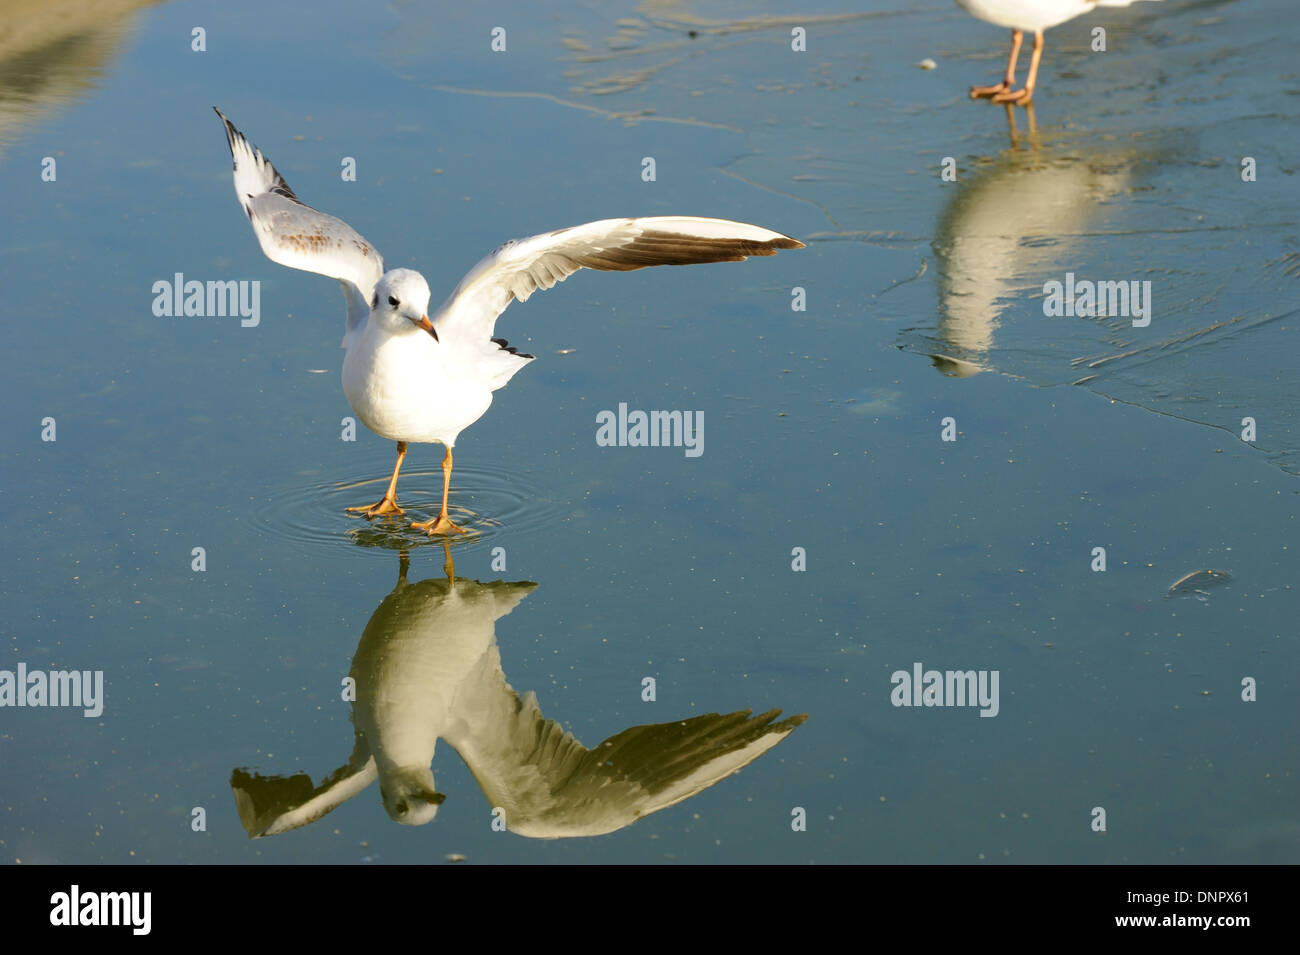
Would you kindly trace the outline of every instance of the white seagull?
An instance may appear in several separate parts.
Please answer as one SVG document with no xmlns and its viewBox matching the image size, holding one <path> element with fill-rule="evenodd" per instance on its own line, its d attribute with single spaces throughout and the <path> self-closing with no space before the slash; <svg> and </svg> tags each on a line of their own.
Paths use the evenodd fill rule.
<svg viewBox="0 0 1300 955">
<path fill-rule="evenodd" d="M 957 0 L 958 4 L 976 17 L 990 23 L 1012 29 L 1012 47 L 1005 76 L 1002 82 L 988 86 L 973 86 L 970 91 L 971 98 L 991 98 L 993 102 L 1018 104 L 1027 107 L 1032 100 L 1043 44 L 1043 31 L 1099 7 L 1122 7 L 1131 5 L 1136 0 Z M 1035 36 L 1029 73 L 1023 88 L 1014 90 L 1015 70 L 1024 31 L 1032 31 Z"/>
<path fill-rule="evenodd" d="M 371 431 L 397 442 L 396 464 L 385 496 L 373 505 L 348 509 L 369 516 L 405 513 L 397 504 L 396 483 L 408 442 L 444 443 L 442 507 L 437 520 L 410 525 L 431 535 L 463 533 L 447 516 L 453 446 L 459 433 L 487 412 L 494 391 L 502 387 L 535 356 L 521 353 L 493 335 L 495 321 L 513 300 L 526 301 L 535 291 L 548 289 L 582 268 L 623 272 L 653 266 L 737 261 L 805 246 L 793 238 L 756 226 L 727 220 L 683 216 L 607 219 L 505 243 L 477 264 L 430 318 L 430 289 L 421 273 L 403 268 L 387 270 L 377 249 L 343 221 L 303 204 L 269 160 L 214 106 L 224 124 L 233 159 L 235 192 L 267 257 L 279 264 L 332 277 L 340 281 L 347 304 L 343 390 L 353 410 Z"/>
</svg>

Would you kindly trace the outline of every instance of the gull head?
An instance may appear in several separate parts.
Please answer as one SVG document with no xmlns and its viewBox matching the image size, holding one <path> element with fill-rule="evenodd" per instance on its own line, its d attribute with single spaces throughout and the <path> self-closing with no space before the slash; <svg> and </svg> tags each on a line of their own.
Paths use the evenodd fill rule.
<svg viewBox="0 0 1300 955">
<path fill-rule="evenodd" d="M 394 821 L 407 825 L 425 825 L 436 817 L 438 806 L 446 799 L 445 795 L 435 790 L 433 775 L 429 768 L 417 769 L 397 769 L 382 780 L 381 792 L 386 811 Z"/>
<path fill-rule="evenodd" d="M 371 304 L 372 318 L 391 334 L 407 334 L 417 328 L 437 339 L 437 333 L 427 316 L 430 297 L 430 290 L 424 277 L 414 270 L 399 268 L 386 272 L 376 285 Z"/>
</svg>

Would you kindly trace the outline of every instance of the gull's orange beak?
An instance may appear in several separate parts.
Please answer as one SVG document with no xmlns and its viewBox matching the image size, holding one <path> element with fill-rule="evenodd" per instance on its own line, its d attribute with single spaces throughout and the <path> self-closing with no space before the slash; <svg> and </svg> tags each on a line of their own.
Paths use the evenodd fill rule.
<svg viewBox="0 0 1300 955">
<path fill-rule="evenodd" d="M 436 331 L 433 325 L 427 316 L 422 316 L 419 322 L 416 323 L 418 326 L 430 334 L 436 341 L 440 341 Z"/>
</svg>

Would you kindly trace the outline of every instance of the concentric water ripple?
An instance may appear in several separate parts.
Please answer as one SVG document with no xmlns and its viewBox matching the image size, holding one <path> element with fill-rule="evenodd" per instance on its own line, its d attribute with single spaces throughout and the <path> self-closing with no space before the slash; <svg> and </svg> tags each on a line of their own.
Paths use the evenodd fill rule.
<svg viewBox="0 0 1300 955">
<path fill-rule="evenodd" d="M 359 546 L 393 550 L 405 550 L 449 541 L 455 545 L 484 543 L 503 532 L 522 533 L 552 523 L 557 512 L 552 499 L 539 495 L 527 476 L 491 466 L 457 466 L 453 474 L 449 508 L 451 519 L 470 533 L 456 538 L 432 537 L 410 528 L 410 523 L 435 518 L 439 510 L 442 486 L 441 469 L 401 471 L 397 498 L 407 514 L 369 519 L 347 512 L 346 508 L 375 502 L 382 497 L 390 475 L 287 486 L 268 491 L 265 500 L 253 510 L 252 521 L 259 531 L 271 537 L 315 549 L 321 546 Z"/>
</svg>

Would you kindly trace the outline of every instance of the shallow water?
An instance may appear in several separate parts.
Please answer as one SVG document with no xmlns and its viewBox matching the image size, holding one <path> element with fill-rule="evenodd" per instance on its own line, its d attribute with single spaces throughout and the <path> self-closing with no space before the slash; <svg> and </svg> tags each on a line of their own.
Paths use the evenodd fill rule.
<svg viewBox="0 0 1300 955">
<path fill-rule="evenodd" d="M 0 265 L 11 338 L 3 395 L 3 668 L 103 670 L 104 711 L 0 707 L 0 857 L 11 862 L 439 862 L 456 852 L 475 862 L 1294 862 L 1299 860 L 1295 545 L 1300 466 L 1297 414 L 1294 29 L 1283 1 L 1154 3 L 1083 17 L 1048 32 L 1034 115 L 968 100 L 966 88 L 999 75 L 1008 38 L 947 2 L 831 4 L 793 13 L 773 3 L 511 4 L 492 12 L 395 3 L 360 32 L 342 1 L 267 22 L 262 5 L 121 4 L 89 23 L 13 10 L 0 61 Z M 229 157 L 214 103 L 274 160 L 301 198 L 349 221 L 396 265 L 421 269 L 437 299 L 501 240 L 615 215 L 698 214 L 747 220 L 803 239 L 809 248 L 737 264 L 579 276 L 504 313 L 496 332 L 536 356 L 457 443 L 451 506 L 478 532 L 450 548 L 458 580 L 539 584 L 491 628 L 505 681 L 589 747 L 632 726 L 751 709 L 809 718 L 738 774 L 609 836 L 544 841 L 492 830 L 492 802 L 444 740 L 432 759 L 442 803 L 435 821 L 414 831 L 390 820 L 375 784 L 298 830 L 250 841 L 231 788 L 232 772 L 323 779 L 350 758 L 354 712 L 339 690 L 408 550 L 410 583 L 444 577 L 444 550 L 395 523 L 347 516 L 388 479 L 394 446 L 365 431 L 342 441 L 342 304 L 334 282 L 266 261 L 231 194 Z M 619 406 L 703 412 L 705 450 L 598 447 L 595 414 Z M 260 281 L 261 319 L 154 317 L 152 283 L 186 278 Z M 970 707 L 894 707 L 890 674 L 924 668 L 999 672 L 998 716 Z M 1151 320 L 1044 315 L 1045 282 L 1151 281 Z M 426 517 L 439 496 L 441 447 L 412 446 L 399 486 L 402 503 Z M 1231 580 L 1167 598 L 1184 575 L 1212 568 Z M 440 639 L 463 632 L 434 616 L 421 632 Z M 507 28 L 507 53 L 489 51 L 491 27 Z M 1108 27 L 1108 52 L 1089 51 L 1095 25 Z M 808 52 L 790 51 L 794 26 L 808 29 Z"/>
</svg>

